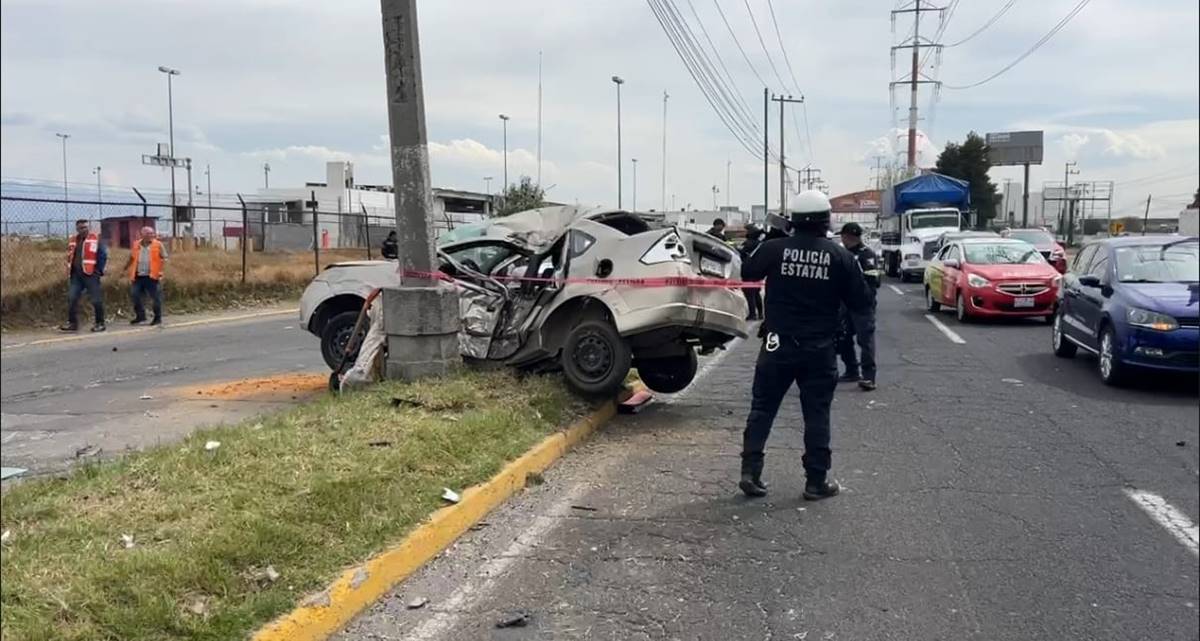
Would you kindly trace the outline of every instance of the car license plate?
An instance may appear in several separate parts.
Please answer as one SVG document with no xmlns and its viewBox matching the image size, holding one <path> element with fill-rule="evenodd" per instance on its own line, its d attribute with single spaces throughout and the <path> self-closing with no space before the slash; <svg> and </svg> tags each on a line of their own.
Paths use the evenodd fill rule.
<svg viewBox="0 0 1200 641">
<path fill-rule="evenodd" d="M 710 276 L 721 278 L 725 278 L 725 264 L 719 261 L 705 256 L 701 256 L 700 265 L 700 269 L 701 273 Z"/>
<path fill-rule="evenodd" d="M 1015 299 L 1014 304 L 1014 308 L 1033 308 L 1035 305 L 1035 299 L 1032 297 L 1019 297 Z"/>
</svg>

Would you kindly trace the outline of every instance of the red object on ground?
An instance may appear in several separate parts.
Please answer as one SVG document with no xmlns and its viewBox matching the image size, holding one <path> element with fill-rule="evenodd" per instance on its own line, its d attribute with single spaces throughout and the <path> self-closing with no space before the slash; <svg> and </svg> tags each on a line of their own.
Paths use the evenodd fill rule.
<svg viewBox="0 0 1200 641">
<path fill-rule="evenodd" d="M 618 404 L 618 412 L 625 414 L 633 414 L 637 413 L 647 406 L 654 400 L 654 395 L 643 388 L 634 392 L 629 396 Z"/>
</svg>

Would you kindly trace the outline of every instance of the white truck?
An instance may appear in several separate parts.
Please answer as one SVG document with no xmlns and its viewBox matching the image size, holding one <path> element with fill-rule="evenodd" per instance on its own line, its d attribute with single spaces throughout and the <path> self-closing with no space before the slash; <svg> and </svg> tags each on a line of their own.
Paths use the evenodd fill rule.
<svg viewBox="0 0 1200 641">
<path fill-rule="evenodd" d="M 879 225 L 881 233 L 880 255 L 888 275 L 905 280 L 920 280 L 944 233 L 959 231 L 963 228 L 964 213 L 969 207 L 969 186 L 965 181 L 934 173 L 929 173 L 898 183 L 883 193 Z"/>
<path fill-rule="evenodd" d="M 1189 207 L 1180 212 L 1179 217 L 1177 233 L 1184 236 L 1200 236 L 1200 208 Z"/>
</svg>

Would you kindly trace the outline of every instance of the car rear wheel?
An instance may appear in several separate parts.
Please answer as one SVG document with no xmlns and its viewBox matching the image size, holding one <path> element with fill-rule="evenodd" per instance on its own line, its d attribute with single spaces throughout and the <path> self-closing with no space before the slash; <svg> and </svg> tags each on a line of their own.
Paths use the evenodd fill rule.
<svg viewBox="0 0 1200 641">
<path fill-rule="evenodd" d="M 697 356 L 694 349 L 689 346 L 685 354 L 670 357 L 639 360 L 637 364 L 638 375 L 644 384 L 652 391 L 667 394 L 680 392 L 688 386 L 694 380 L 698 367 Z"/>
<path fill-rule="evenodd" d="M 321 331 L 321 352 L 324 360 L 329 368 L 336 371 L 342 361 L 342 356 L 346 346 L 350 341 L 359 313 L 358 311 L 345 311 L 332 316 Z M 357 356 L 357 349 L 348 356 L 346 362 L 352 363 Z"/>
<path fill-rule="evenodd" d="M 1115 386 L 1119 385 L 1124 381 L 1125 368 L 1116 351 L 1116 337 L 1111 327 L 1105 327 L 1101 335 L 1097 362 L 1101 381 L 1108 385 Z"/>
<path fill-rule="evenodd" d="M 611 323 L 604 321 L 588 321 L 575 326 L 568 335 L 564 344 L 561 360 L 563 371 L 568 383 L 581 393 L 588 395 L 606 395 L 615 393 L 623 384 L 631 366 L 632 357 L 630 350 Z"/>
<path fill-rule="evenodd" d="M 1055 355 L 1061 358 L 1071 358 L 1075 356 L 1077 352 L 1077 346 L 1064 336 L 1062 313 L 1061 311 L 1050 317 L 1053 319 L 1052 334 L 1052 341 L 1053 351 Z"/>
<path fill-rule="evenodd" d="M 956 319 L 961 323 L 968 323 L 972 320 L 964 298 L 960 291 L 956 296 Z"/>
<path fill-rule="evenodd" d="M 931 312 L 938 312 L 941 308 L 941 304 L 934 299 L 930 288 L 927 285 L 924 289 L 926 306 L 927 310 Z"/>
</svg>

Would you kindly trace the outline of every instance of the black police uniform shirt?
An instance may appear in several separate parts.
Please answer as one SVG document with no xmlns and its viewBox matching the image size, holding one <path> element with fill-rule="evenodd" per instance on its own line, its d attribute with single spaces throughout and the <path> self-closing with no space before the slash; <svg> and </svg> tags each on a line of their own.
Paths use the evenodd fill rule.
<svg viewBox="0 0 1200 641">
<path fill-rule="evenodd" d="M 848 250 L 856 259 L 868 284 L 875 289 L 879 288 L 881 284 L 877 254 L 867 245 L 860 243 L 860 244 Z"/>
<path fill-rule="evenodd" d="M 839 325 L 839 308 L 843 304 L 856 313 L 869 310 L 871 293 L 853 256 L 844 248 L 823 237 L 799 233 L 793 236 L 765 241 L 743 264 L 741 275 L 747 281 L 766 280 L 765 318 L 762 330 L 797 340 L 832 339 Z"/>
</svg>

